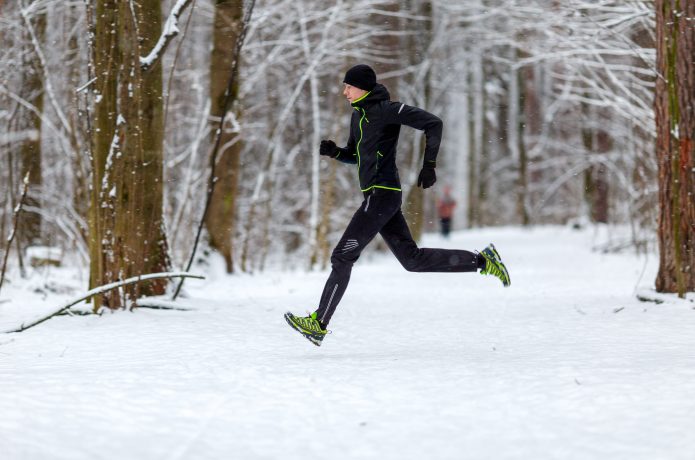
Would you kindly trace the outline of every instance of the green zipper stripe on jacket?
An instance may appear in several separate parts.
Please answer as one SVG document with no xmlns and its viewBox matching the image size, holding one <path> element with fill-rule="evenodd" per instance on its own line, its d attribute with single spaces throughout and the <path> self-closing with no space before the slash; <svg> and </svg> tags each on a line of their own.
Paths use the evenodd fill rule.
<svg viewBox="0 0 695 460">
<path fill-rule="evenodd" d="M 357 143 L 356 149 L 358 158 L 358 171 L 361 164 L 361 160 L 359 148 L 361 142 L 363 137 L 363 133 L 362 126 L 363 121 L 366 117 L 366 112 L 364 109 L 354 106 L 354 104 L 362 100 L 368 96 L 371 92 L 371 91 L 364 94 L 364 95 L 352 102 L 353 107 L 354 109 L 362 112 L 362 116 L 359 122 L 360 138 Z"/>
<path fill-rule="evenodd" d="M 363 136 L 363 134 L 362 123 L 366 116 L 366 111 L 365 113 L 364 109 L 358 109 L 362 111 L 362 116 L 360 119 L 359 123 L 360 137 L 357 143 L 356 148 L 358 159 L 358 171 L 361 165 L 360 144 L 362 140 Z"/>
<path fill-rule="evenodd" d="M 358 102 L 362 100 L 368 96 L 371 92 L 371 91 L 366 93 L 365 94 L 354 101 L 352 103 L 353 105 Z"/>
<path fill-rule="evenodd" d="M 374 185 L 365 189 L 361 189 L 362 192 L 366 192 L 375 188 L 382 189 L 390 190 L 395 191 L 401 191 L 401 189 L 399 188 L 388 187 L 386 186 Z"/>
</svg>

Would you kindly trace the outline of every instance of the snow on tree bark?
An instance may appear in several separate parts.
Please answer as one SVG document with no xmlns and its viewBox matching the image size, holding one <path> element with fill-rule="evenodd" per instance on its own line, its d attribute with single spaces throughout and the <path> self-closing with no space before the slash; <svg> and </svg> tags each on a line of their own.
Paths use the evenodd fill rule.
<svg viewBox="0 0 695 460">
<path fill-rule="evenodd" d="M 161 57 L 170 42 L 179 32 L 178 23 L 178 19 L 185 9 L 191 2 L 191 0 L 177 0 L 171 11 L 165 23 L 163 31 L 147 56 L 138 58 L 143 70 L 149 70 Z"/>
<path fill-rule="evenodd" d="M 160 0 L 150 0 L 138 3 L 99 0 L 96 7 L 95 68 L 97 97 L 95 111 L 92 200 L 90 214 L 90 228 L 91 286 L 105 284 L 140 273 L 165 272 L 169 265 L 166 238 L 163 229 L 163 124 L 161 64 L 157 62 L 146 73 L 142 69 L 138 58 L 143 50 L 151 48 L 160 36 L 161 20 Z M 158 279 L 150 283 L 133 285 L 124 288 L 125 298 L 121 298 L 119 291 L 110 291 L 94 298 L 94 309 L 104 304 L 110 308 L 124 307 L 127 302 L 142 295 L 163 294 L 166 284 L 166 280 Z"/>
</svg>

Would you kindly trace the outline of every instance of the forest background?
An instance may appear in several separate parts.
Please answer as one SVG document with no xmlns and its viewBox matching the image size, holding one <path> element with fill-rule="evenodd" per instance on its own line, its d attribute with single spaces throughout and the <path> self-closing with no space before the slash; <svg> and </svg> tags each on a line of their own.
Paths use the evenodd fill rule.
<svg viewBox="0 0 695 460">
<path fill-rule="evenodd" d="M 691 2 L 574 0 L 378 1 L 242 0 L 95 0 L 0 0 L 0 238 L 4 262 L 21 274 L 29 264 L 56 263 L 89 267 L 90 288 L 141 274 L 185 268 L 193 252 L 203 259 L 215 251 L 224 257 L 227 271 L 258 273 L 270 266 L 305 269 L 328 267 L 331 247 L 361 199 L 354 168 L 319 157 L 318 144 L 327 137 L 344 146 L 351 109 L 341 95 L 343 72 L 356 63 L 369 63 L 396 100 L 434 112 L 445 121 L 434 193 L 416 187 L 424 143 L 421 132 L 404 129 L 398 149 L 406 215 L 416 238 L 436 228 L 436 198 L 449 184 L 458 203 L 453 227 L 609 224 L 630 227 L 629 238 L 612 242 L 601 250 L 659 251 L 661 262 L 656 289 L 681 294 L 695 290 L 695 243 L 693 65 L 695 5 Z M 159 280 L 95 297 L 94 307 L 121 308 L 143 295 L 163 293 L 171 285 Z M 196 250 L 196 231 L 204 219 L 202 246 Z"/>
</svg>

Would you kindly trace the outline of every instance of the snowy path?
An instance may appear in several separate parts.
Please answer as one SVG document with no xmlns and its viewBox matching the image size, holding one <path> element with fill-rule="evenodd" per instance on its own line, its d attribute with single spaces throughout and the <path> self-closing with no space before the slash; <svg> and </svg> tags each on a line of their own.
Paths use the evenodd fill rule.
<svg viewBox="0 0 695 460">
<path fill-rule="evenodd" d="M 287 309 L 299 314 L 314 307 L 327 273 L 278 273 L 230 278 L 213 274 L 209 280 L 186 282 L 192 297 L 178 303 L 195 308 L 193 312 L 140 310 L 98 317 L 56 318 L 22 334 L 0 335 L 0 443 L 3 460 L 83 459 L 293 459 L 316 457 L 326 459 L 694 459 L 695 447 L 695 311 L 689 305 L 640 303 L 633 295 L 645 261 L 630 255 L 606 255 L 590 252 L 592 233 L 556 228 L 531 230 L 497 229 L 460 233 L 446 243 L 431 235 L 428 244 L 473 249 L 494 241 L 511 271 L 512 287 L 504 290 L 497 280 L 474 274 L 415 274 L 404 272 L 392 257 L 366 257 L 355 266 L 351 285 L 331 324 L 332 333 L 318 349 L 289 329 L 281 316 Z M 657 262 L 652 255 L 640 285 L 651 285 Z M 7 303 L 0 305 L 0 326 L 12 323 L 2 312 L 11 310 Z"/>
</svg>

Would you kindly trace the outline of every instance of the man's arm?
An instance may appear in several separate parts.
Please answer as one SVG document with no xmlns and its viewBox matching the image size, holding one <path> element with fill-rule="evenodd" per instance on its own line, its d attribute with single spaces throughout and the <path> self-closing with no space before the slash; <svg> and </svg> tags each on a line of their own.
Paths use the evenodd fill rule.
<svg viewBox="0 0 695 460">
<path fill-rule="evenodd" d="M 348 146 L 343 148 L 337 147 L 334 141 L 330 140 L 322 140 L 320 145 L 319 154 L 336 159 L 344 163 L 353 164 L 357 164 L 357 158 L 354 152 L 354 142 L 348 141 Z"/>
<path fill-rule="evenodd" d="M 350 134 L 348 140 L 347 146 L 342 148 L 340 147 L 337 148 L 338 153 L 335 158 L 340 161 L 344 163 L 351 164 L 357 164 L 357 158 L 355 148 L 355 144 L 354 137 L 352 134 L 352 130 L 350 130 Z"/>
<path fill-rule="evenodd" d="M 397 102 L 389 102 L 386 108 L 386 122 L 389 124 L 399 124 L 406 125 L 425 132 L 426 142 L 424 156 L 424 166 L 435 167 L 443 130 L 443 123 L 440 118 L 424 110 Z"/>
<path fill-rule="evenodd" d="M 348 139 L 347 146 L 343 148 L 338 148 L 340 154 L 335 158 L 344 163 L 351 164 L 357 164 L 356 145 L 353 133 L 352 126 L 356 112 L 354 110 L 351 116 L 349 135 Z"/>
<path fill-rule="evenodd" d="M 321 155 L 325 155 L 338 160 L 344 163 L 351 164 L 357 164 L 357 158 L 355 145 L 355 141 L 352 130 L 351 128 L 347 145 L 346 147 L 337 147 L 333 141 L 325 140 L 321 142 L 320 153 Z M 352 118 L 351 123 L 352 125 Z"/>
</svg>

